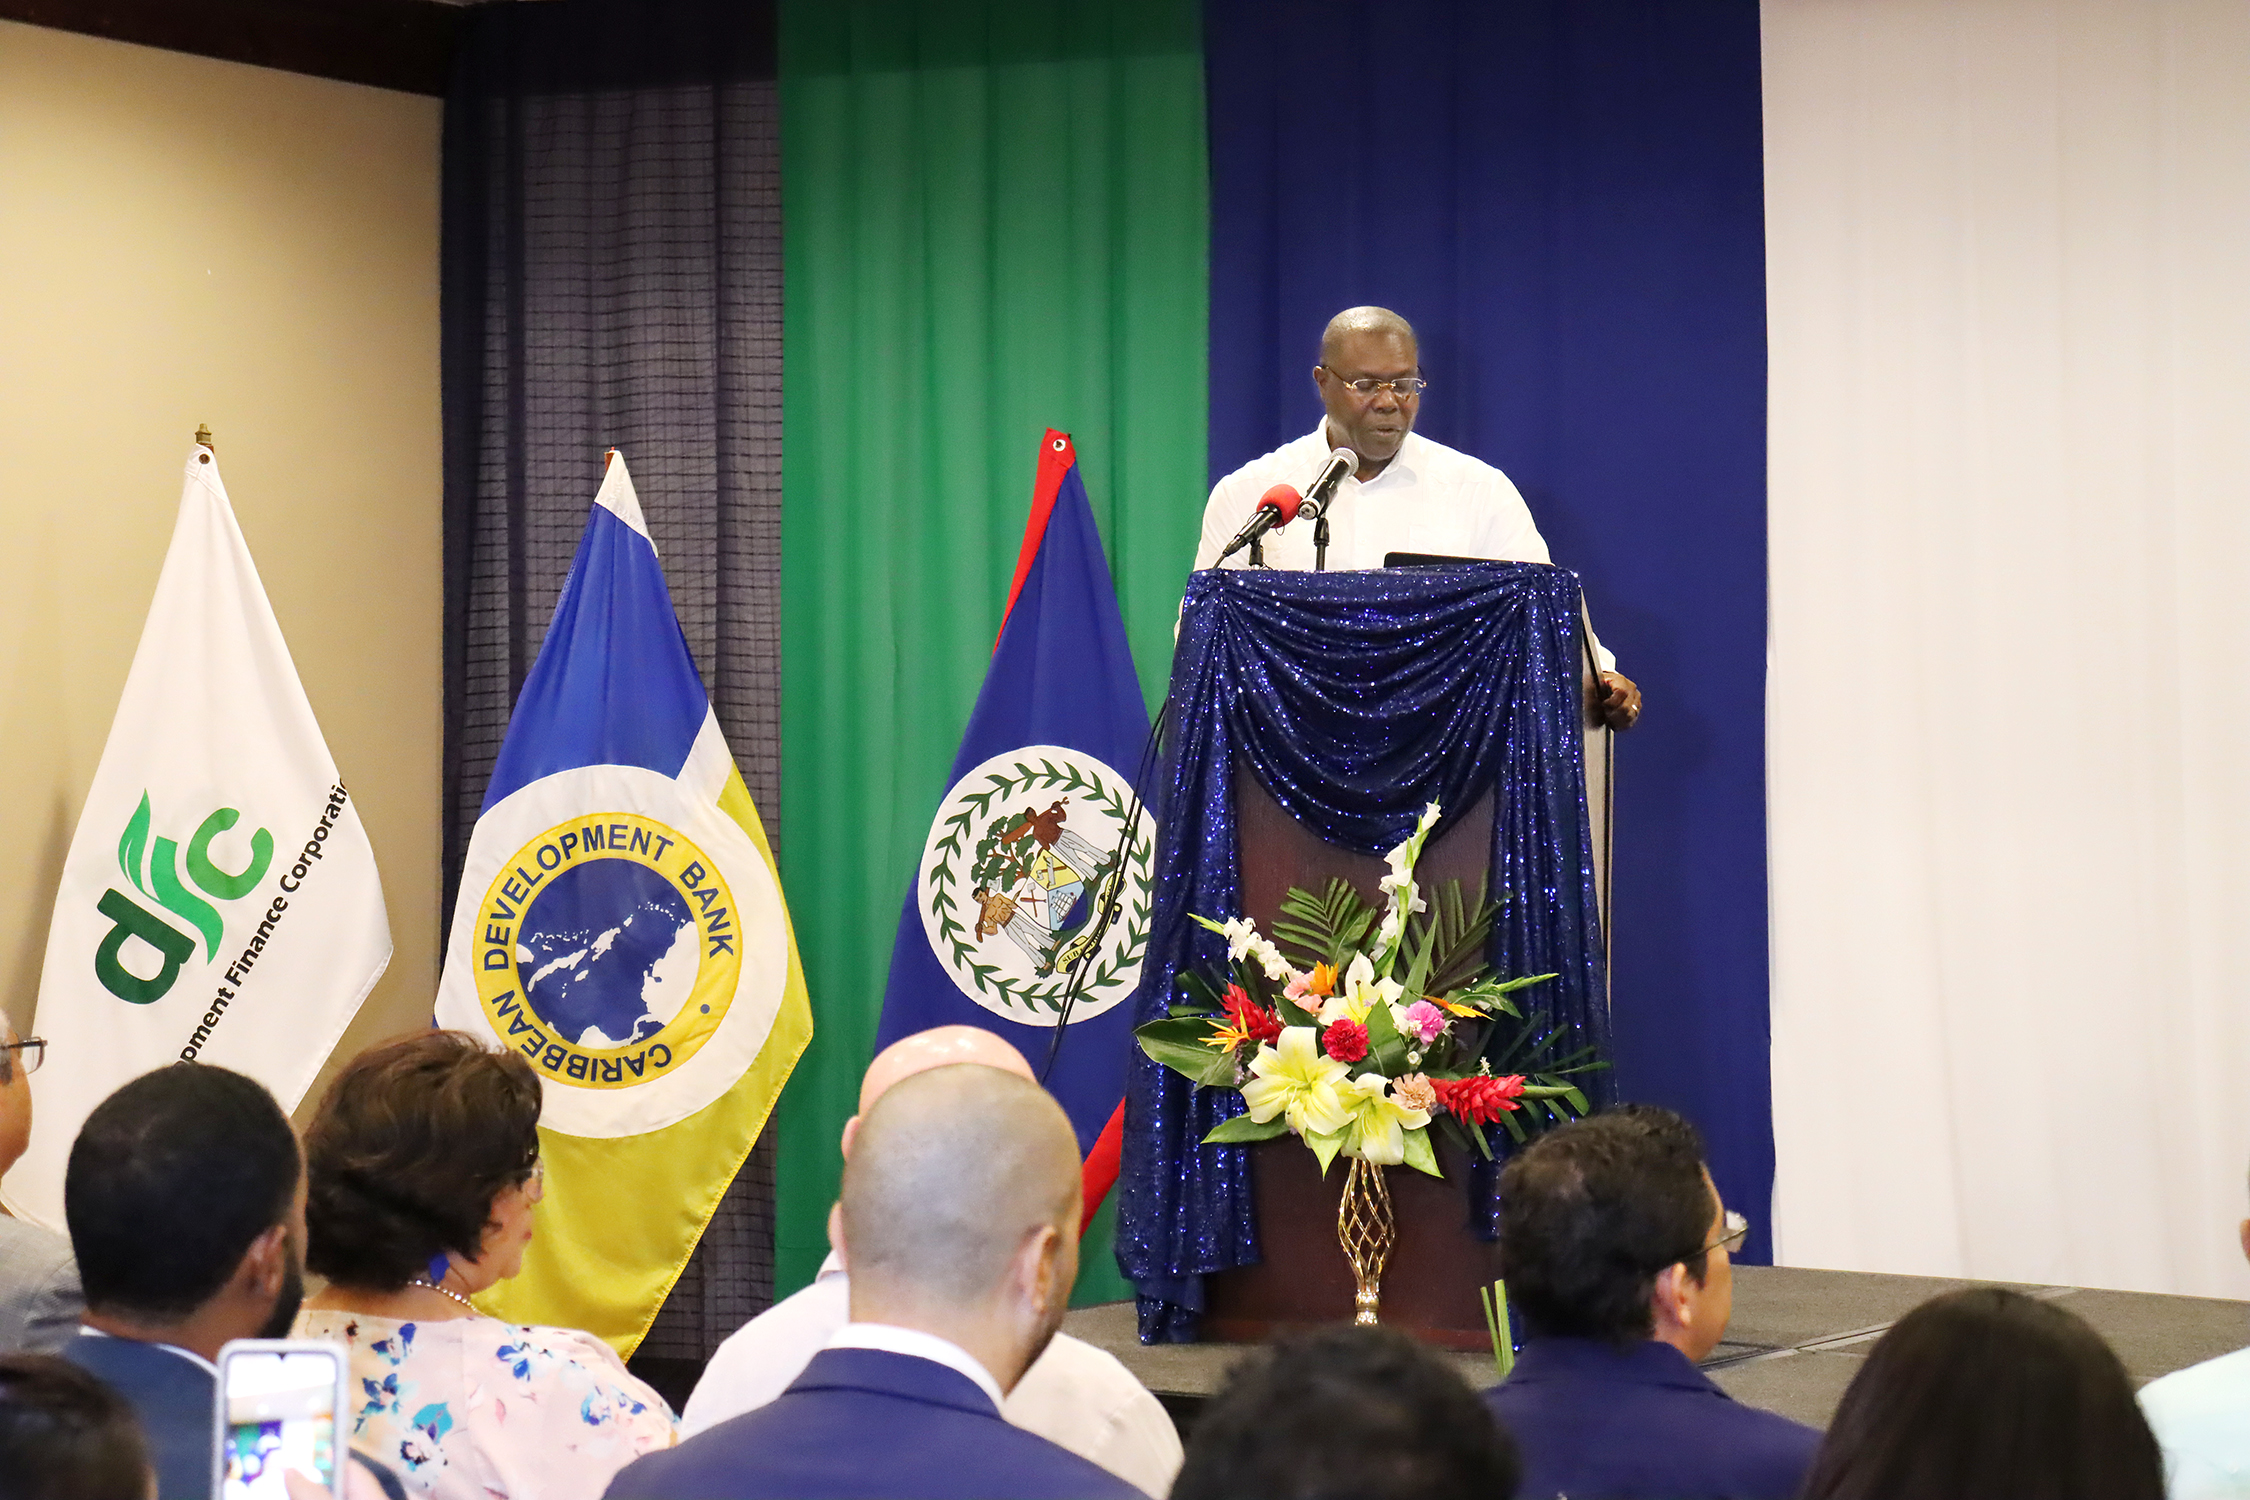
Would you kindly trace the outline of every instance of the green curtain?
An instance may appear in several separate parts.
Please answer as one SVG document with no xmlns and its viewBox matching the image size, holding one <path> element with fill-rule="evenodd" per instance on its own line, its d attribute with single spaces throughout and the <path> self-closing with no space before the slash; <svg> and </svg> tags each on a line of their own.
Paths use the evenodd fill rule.
<svg viewBox="0 0 2250 1500">
<path fill-rule="evenodd" d="M 786 327 L 782 624 L 782 866 L 814 1006 L 816 1035 L 781 1101 L 777 1291 L 808 1282 L 826 1248 L 825 1221 L 841 1172 L 836 1142 L 870 1051 L 904 894 L 992 649 L 1028 507 L 1042 429 L 1070 431 L 1102 530 L 1145 692 L 1160 701 L 1206 488 L 1207 186 L 1200 10 L 1197 0 L 783 0 L 780 10 Z M 1104 1239 L 1088 1238 L 1078 1301 L 1127 1296 Z"/>
</svg>

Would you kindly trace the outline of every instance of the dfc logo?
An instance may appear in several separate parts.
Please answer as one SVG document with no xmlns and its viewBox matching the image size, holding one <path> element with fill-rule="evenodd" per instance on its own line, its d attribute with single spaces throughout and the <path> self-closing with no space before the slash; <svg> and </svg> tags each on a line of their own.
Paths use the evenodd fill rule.
<svg viewBox="0 0 2250 1500">
<path fill-rule="evenodd" d="M 263 826 L 251 832 L 249 862 L 235 872 L 220 867 L 211 854 L 213 840 L 237 826 L 241 814 L 233 807 L 218 808 L 202 820 L 188 840 L 184 856 L 174 838 L 151 837 L 152 806 L 145 791 L 118 845 L 118 863 L 136 896 L 113 886 L 102 895 L 96 909 L 113 924 L 93 955 L 96 978 L 113 996 L 132 1004 L 147 1005 L 163 997 L 178 979 L 182 966 L 194 955 L 200 938 L 206 964 L 216 957 L 225 939 L 225 920 L 217 903 L 237 902 L 256 888 L 272 864 L 274 842 Z M 126 943 L 136 941 L 157 960 L 154 973 L 145 977 L 126 964 Z M 146 956 L 136 949 L 136 966 L 149 967 Z M 263 933 L 254 940 L 262 951 Z"/>
</svg>

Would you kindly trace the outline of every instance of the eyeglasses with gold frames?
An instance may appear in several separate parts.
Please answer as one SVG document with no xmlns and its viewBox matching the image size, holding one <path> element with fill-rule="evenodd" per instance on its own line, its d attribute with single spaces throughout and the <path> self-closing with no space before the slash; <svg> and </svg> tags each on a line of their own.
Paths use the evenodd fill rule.
<svg viewBox="0 0 2250 1500">
<path fill-rule="evenodd" d="M 1372 400 L 1380 391 L 1390 391 L 1401 401 L 1413 399 L 1427 389 L 1428 381 L 1415 375 L 1391 380 L 1380 380 L 1369 378 L 1347 379 L 1330 367 L 1323 365 L 1318 367 L 1326 371 L 1340 384 L 1362 400 Z"/>
</svg>

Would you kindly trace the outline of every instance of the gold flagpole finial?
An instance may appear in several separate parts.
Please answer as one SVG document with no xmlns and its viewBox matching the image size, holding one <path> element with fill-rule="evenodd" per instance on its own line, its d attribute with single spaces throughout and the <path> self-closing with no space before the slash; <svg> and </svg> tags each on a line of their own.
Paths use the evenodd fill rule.
<svg viewBox="0 0 2250 1500">
<path fill-rule="evenodd" d="M 207 424 L 199 424 L 194 436 L 194 440 L 198 445 L 208 448 L 213 446 L 213 436 Z"/>
</svg>

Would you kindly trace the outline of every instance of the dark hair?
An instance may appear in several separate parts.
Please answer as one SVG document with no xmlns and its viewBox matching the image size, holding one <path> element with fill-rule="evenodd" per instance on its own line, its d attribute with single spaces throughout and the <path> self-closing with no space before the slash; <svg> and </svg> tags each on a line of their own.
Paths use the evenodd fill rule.
<svg viewBox="0 0 2250 1500">
<path fill-rule="evenodd" d="M 224 1287 L 256 1239 L 289 1217 L 302 1169 L 298 1143 L 289 1120 L 268 1091 L 255 1080 L 218 1066 L 181 1061 L 142 1075 L 116 1090 L 90 1113 L 71 1148 L 64 1180 L 65 1215 L 87 1306 L 169 1323 L 187 1317 Z"/>
<path fill-rule="evenodd" d="M 1196 1422 L 1170 1500 L 1235 1500 L 1251 1494 L 1283 1500 L 1510 1500 L 1521 1474 L 1516 1444 L 1471 1387 L 1446 1361 L 1396 1329 L 1339 1325 L 1299 1334 L 1245 1357 Z"/>
<path fill-rule="evenodd" d="M 511 1051 L 491 1051 L 461 1031 L 427 1031 L 370 1048 L 351 1061 L 331 1083 L 306 1134 L 308 1185 L 308 1268 L 346 1287 L 389 1292 L 426 1273 L 432 1259 L 448 1250 L 472 1259 L 479 1254 L 496 1197 L 528 1178 L 538 1157 L 541 1084 L 524 1058 Z"/>
<path fill-rule="evenodd" d="M 1571 1123 L 1543 1136 L 1511 1159 L 1501 1175 L 1499 1257 L 1510 1298 L 1538 1333 L 1632 1343 L 1653 1333 L 1651 1298 L 1657 1274 L 1682 1262 L 1700 1284 L 1707 1270 L 1706 1243 L 1717 1207 L 1704 1170 L 1704 1144 L 1695 1128 L 1677 1114 L 1652 1106 L 1626 1105 Z"/>
<path fill-rule="evenodd" d="M 1921 1304 L 1884 1335 L 1850 1383 L 1800 1493 L 1812 1500 L 1956 1500 L 2005 1495 L 2017 1500 L 2160 1500 L 2164 1493 L 2162 1458 L 2119 1358 L 2085 1322 L 2058 1306 L 2007 1289 L 1979 1287 L 1948 1293 Z"/>
<path fill-rule="evenodd" d="M 147 1500 L 151 1464 L 132 1406 L 98 1379 L 71 1362 L 51 1355 L 11 1354 L 0 1358 L 0 1489 L 8 1500 Z"/>
</svg>

